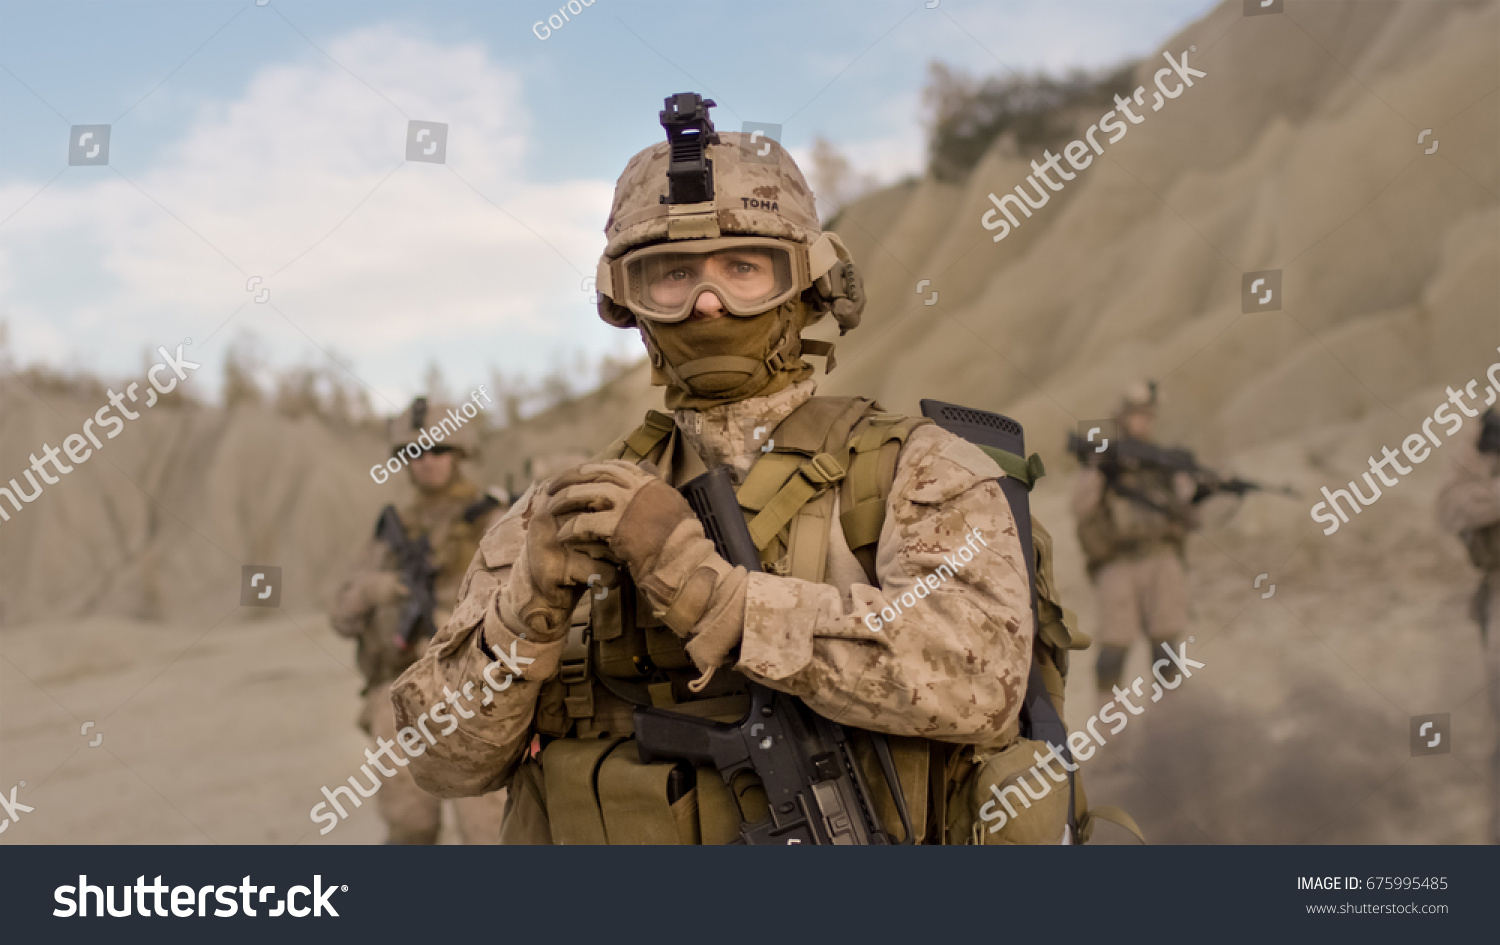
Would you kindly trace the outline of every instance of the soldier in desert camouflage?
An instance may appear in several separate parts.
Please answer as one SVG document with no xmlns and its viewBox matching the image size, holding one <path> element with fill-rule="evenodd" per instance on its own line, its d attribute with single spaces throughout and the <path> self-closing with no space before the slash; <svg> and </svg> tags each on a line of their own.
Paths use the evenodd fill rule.
<svg viewBox="0 0 1500 945">
<path fill-rule="evenodd" d="M 1496 726 L 1500 731 L 1500 416 L 1493 408 L 1484 414 L 1482 427 L 1476 440 L 1467 444 L 1456 444 L 1451 475 L 1437 498 L 1440 522 L 1464 541 L 1472 562 L 1484 575 L 1472 603 L 1472 614 L 1480 627 L 1484 647 L 1489 699 Z M 1500 843 L 1500 733 L 1497 733 L 1492 755 L 1491 842 Z"/>
<path fill-rule="evenodd" d="M 1129 646 L 1143 635 L 1148 639 L 1153 661 L 1186 630 L 1188 601 L 1184 562 L 1186 536 L 1197 522 L 1193 500 L 1199 486 L 1192 474 L 1140 465 L 1104 468 L 1088 461 L 1076 478 L 1073 505 L 1079 538 L 1096 591 L 1098 618 L 1096 676 L 1099 694 L 1108 699 L 1120 683 Z M 1124 392 L 1116 417 L 1120 436 L 1141 441 L 1151 441 L 1158 399 L 1154 383 L 1134 383 Z"/>
<path fill-rule="evenodd" d="M 397 510 L 408 540 L 427 539 L 433 570 L 434 627 L 447 623 L 464 571 L 486 530 L 501 517 L 501 502 L 482 492 L 462 473 L 460 461 L 474 455 L 477 444 L 477 425 L 447 423 L 442 442 L 435 443 L 425 431 L 456 415 L 446 405 L 431 404 L 422 396 L 389 425 L 392 456 L 419 454 L 406 462 L 415 497 Z M 420 635 L 404 645 L 397 640 L 400 613 L 412 592 L 398 571 L 392 546 L 377 536 L 366 543 L 352 572 L 338 589 L 330 620 L 337 633 L 357 640 L 357 663 L 367 682 L 360 727 L 374 738 L 395 742 L 397 732 L 389 696 L 390 683 L 420 656 L 429 641 Z M 388 827 L 388 842 L 399 844 L 430 844 L 438 842 L 441 800 L 417 787 L 405 767 L 399 767 L 379 790 L 378 808 Z M 459 800 L 455 805 L 458 833 L 465 843 L 498 843 L 505 800 L 503 792 Z"/>
<path fill-rule="evenodd" d="M 753 785 L 730 792 L 714 770 L 641 762 L 632 744 L 632 709 L 641 704 L 728 722 L 746 713 L 746 679 L 795 695 L 819 714 L 852 727 L 889 733 L 919 842 L 999 842 L 976 831 L 971 772 L 981 760 L 1014 747 L 1032 653 L 1030 585 L 1015 522 L 998 482 L 1005 473 L 980 449 L 924 420 L 888 414 L 864 397 L 817 397 L 809 353 L 833 360 L 831 344 L 801 337 L 805 328 L 830 313 L 844 331 L 859 324 L 863 286 L 842 242 L 820 228 L 810 189 L 789 155 L 775 142 L 721 132 L 705 135 L 712 172 L 705 200 L 677 201 L 665 142 L 636 154 L 617 183 L 599 275 L 601 317 L 612 326 L 639 330 L 670 415 L 656 412 L 594 459 L 535 485 L 482 541 L 452 619 L 392 689 L 398 723 L 406 726 L 503 657 L 508 685 L 410 764 L 417 782 L 439 796 L 461 797 L 510 786 L 505 843 L 724 843 L 765 799 Z M 722 559 L 675 487 L 720 464 L 730 466 L 765 571 L 751 573 Z M 1030 813 L 1031 842 L 1059 842 L 1062 819 Z M 941 584 L 926 579 L 965 548 L 978 551 Z M 865 620 L 902 598 L 916 602 L 882 625 Z"/>
</svg>

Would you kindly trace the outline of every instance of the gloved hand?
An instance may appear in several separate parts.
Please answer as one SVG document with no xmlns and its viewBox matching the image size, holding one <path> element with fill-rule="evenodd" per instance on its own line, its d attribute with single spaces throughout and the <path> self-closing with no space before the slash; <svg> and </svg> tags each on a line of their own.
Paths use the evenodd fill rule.
<svg viewBox="0 0 1500 945">
<path fill-rule="evenodd" d="M 677 634 L 688 639 L 687 653 L 704 672 L 725 662 L 742 637 L 748 572 L 727 562 L 717 552 L 685 499 L 671 486 L 640 467 L 623 460 L 584 464 L 558 477 L 549 487 L 550 508 L 561 524 L 557 539 L 566 546 L 603 541 L 619 561 L 626 565 L 654 612 Z"/>
<path fill-rule="evenodd" d="M 356 579 L 356 592 L 365 609 L 402 602 L 410 596 L 410 590 L 397 572 L 389 571 L 368 571 L 360 574 Z"/>
<path fill-rule="evenodd" d="M 606 549 L 602 542 L 579 542 L 566 546 L 558 540 L 558 523 L 540 486 L 532 495 L 528 508 L 523 513 L 525 536 L 522 550 L 512 568 L 507 586 L 500 599 L 500 616 L 508 626 L 523 628 L 528 638 L 539 643 L 557 639 L 566 631 L 567 622 L 582 593 L 590 584 L 612 586 L 617 578 L 615 564 L 603 559 Z"/>
</svg>

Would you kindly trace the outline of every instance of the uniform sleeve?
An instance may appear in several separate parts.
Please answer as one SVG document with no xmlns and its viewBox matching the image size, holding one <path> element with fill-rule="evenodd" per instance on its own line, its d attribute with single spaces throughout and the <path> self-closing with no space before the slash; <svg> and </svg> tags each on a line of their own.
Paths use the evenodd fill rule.
<svg viewBox="0 0 1500 945">
<path fill-rule="evenodd" d="M 770 686 L 794 694 L 826 717 L 862 728 L 979 745 L 1001 742 L 1017 719 L 1031 662 L 1032 620 L 1027 572 L 1012 514 L 999 484 L 1002 471 L 979 448 L 934 426 L 922 426 L 909 437 L 900 456 L 877 552 L 877 574 L 881 587 L 853 584 L 848 606 L 836 586 L 759 573 L 750 576 L 738 670 Z"/>
<path fill-rule="evenodd" d="M 1500 522 L 1500 475 L 1495 458 L 1479 452 L 1472 444 L 1462 444 L 1454 459 L 1449 479 L 1439 493 L 1437 503 L 1439 520 L 1445 529 L 1455 533 L 1477 529 Z"/>
<path fill-rule="evenodd" d="M 502 622 L 498 608 L 512 568 L 522 551 L 534 496 L 527 494 L 486 533 L 464 579 L 453 615 L 420 658 L 393 683 L 391 692 L 398 728 L 411 727 L 420 733 L 427 745 L 420 756 L 411 757 L 409 769 L 420 788 L 440 797 L 474 796 L 502 787 L 528 745 L 538 695 L 543 684 L 557 672 L 564 637 L 554 641 L 527 640 Z"/>
</svg>

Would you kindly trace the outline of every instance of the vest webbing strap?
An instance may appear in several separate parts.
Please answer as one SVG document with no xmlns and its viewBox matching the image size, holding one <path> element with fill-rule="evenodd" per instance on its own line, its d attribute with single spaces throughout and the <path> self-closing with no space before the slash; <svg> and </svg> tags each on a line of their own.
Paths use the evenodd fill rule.
<svg viewBox="0 0 1500 945">
<path fill-rule="evenodd" d="M 776 444 L 771 453 L 761 458 L 751 470 L 739 492 L 741 506 L 758 512 L 748 524 L 757 549 L 764 549 L 796 516 L 803 507 L 842 480 L 848 471 L 844 461 L 830 451 L 847 443 L 850 433 L 873 403 L 865 398 L 814 397 L 793 412 L 771 434 Z M 799 461 L 796 454 L 810 457 Z"/>
<path fill-rule="evenodd" d="M 793 474 L 782 487 L 749 523 L 750 534 L 758 549 L 764 549 L 792 520 L 802 508 L 833 484 L 841 481 L 846 472 L 842 463 L 829 453 L 819 453 L 797 466 Z"/>
<path fill-rule="evenodd" d="M 623 445 L 626 452 L 625 457 L 635 460 L 644 458 L 673 431 L 674 425 L 672 417 L 651 409 L 647 413 L 644 423 L 626 438 Z"/>
</svg>

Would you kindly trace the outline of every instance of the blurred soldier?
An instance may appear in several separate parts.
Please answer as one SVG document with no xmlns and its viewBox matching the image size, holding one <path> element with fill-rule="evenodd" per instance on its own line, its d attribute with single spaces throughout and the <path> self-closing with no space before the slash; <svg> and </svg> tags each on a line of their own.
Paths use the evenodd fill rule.
<svg viewBox="0 0 1500 945">
<path fill-rule="evenodd" d="M 501 501 L 480 491 L 461 471 L 460 461 L 476 454 L 478 424 L 455 424 L 447 418 L 461 415 L 419 396 L 388 428 L 393 455 L 407 464 L 416 496 L 394 513 L 395 534 L 377 535 L 366 544 L 352 573 L 339 588 L 330 620 L 337 633 L 357 640 L 357 662 L 367 681 L 360 727 L 375 738 L 395 742 L 397 735 L 389 694 L 390 683 L 425 651 L 434 626 L 444 626 L 456 600 L 459 583 L 486 529 L 500 518 Z M 404 765 L 378 791 L 378 808 L 388 827 L 390 844 L 433 844 L 439 837 L 441 800 L 417 787 Z M 498 843 L 505 796 L 503 791 L 456 802 L 457 830 L 465 843 Z M 412 587 L 412 583 L 430 584 L 432 614 L 416 614 L 415 628 L 401 626 L 414 590 L 425 597 L 429 589 Z M 413 569 L 419 576 L 401 573 L 402 555 L 392 546 L 404 538 L 408 548 L 422 551 Z M 435 439 L 428 430 L 440 428 L 443 436 Z"/>
<path fill-rule="evenodd" d="M 1084 468 L 1078 473 L 1073 500 L 1078 535 L 1097 594 L 1100 651 L 1095 666 L 1100 694 L 1111 694 L 1120 683 L 1129 646 L 1144 633 L 1149 641 L 1153 660 L 1162 657 L 1161 644 L 1173 644 L 1187 626 L 1187 593 L 1184 566 L 1185 536 L 1196 523 L 1193 501 L 1199 485 L 1192 474 L 1144 464 L 1110 459 L 1116 451 L 1109 451 L 1102 461 L 1086 452 Z M 1151 442 L 1157 406 L 1156 383 L 1143 381 L 1126 388 L 1116 417 L 1120 438 Z"/>
<path fill-rule="evenodd" d="M 671 416 L 657 412 L 595 459 L 535 485 L 484 539 L 452 620 L 391 689 L 400 725 L 418 724 L 452 691 L 505 663 L 503 689 L 410 764 L 417 782 L 442 796 L 464 796 L 510 785 L 505 843 L 727 843 L 767 812 L 765 793 L 753 784 L 730 791 L 714 768 L 640 759 L 633 736 L 637 706 L 728 722 L 748 712 L 747 680 L 787 693 L 848 729 L 887 732 L 918 842 L 1060 842 L 1070 794 L 1066 785 L 1018 816 L 1004 841 L 980 830 L 977 806 L 991 796 L 978 776 L 1000 758 L 1032 767 L 1033 742 L 1018 738 L 1018 718 L 1032 662 L 1033 623 L 1027 567 L 996 463 L 977 447 L 925 420 L 888 414 L 863 397 L 816 397 L 810 353 L 832 359 L 831 344 L 801 337 L 804 329 L 828 313 L 847 331 L 863 311 L 862 283 L 841 241 L 820 229 L 810 188 L 789 155 L 774 140 L 715 132 L 697 95 L 670 98 L 661 118 L 672 140 L 637 153 L 617 183 L 599 275 L 601 317 L 612 326 L 639 330 Z M 717 552 L 677 487 L 720 465 L 730 467 L 765 571 L 732 566 Z M 894 840 L 889 785 L 870 769 L 881 820 Z M 672 124 L 683 114 L 703 116 L 680 140 Z M 1067 639 L 1066 627 L 1049 627 L 1045 640 Z M 526 751 L 536 733 L 542 737 L 538 756 Z"/>
<path fill-rule="evenodd" d="M 1492 790 L 1500 794 L 1500 417 L 1493 407 L 1483 415 L 1481 430 L 1476 442 L 1457 445 L 1450 479 L 1438 496 L 1438 515 L 1443 526 L 1459 535 L 1465 544 L 1472 562 L 1483 573 L 1483 579 L 1473 598 L 1471 613 L 1480 626 L 1485 653 L 1489 699 L 1498 729 L 1492 757 Z M 1491 841 L 1500 844 L 1500 796 L 1496 796 L 1492 810 Z"/>
</svg>

